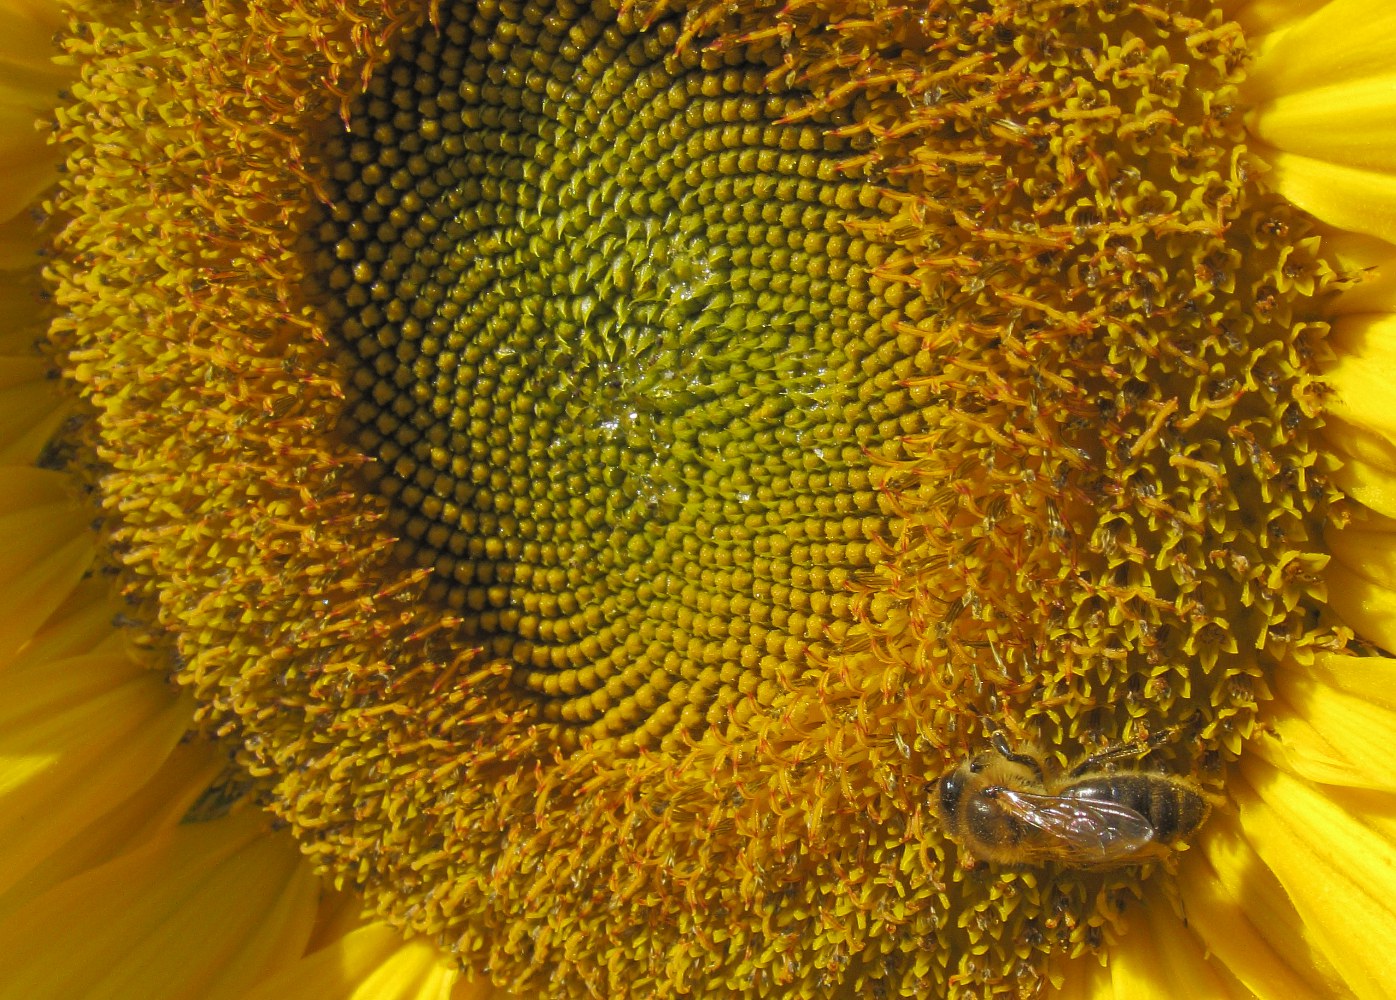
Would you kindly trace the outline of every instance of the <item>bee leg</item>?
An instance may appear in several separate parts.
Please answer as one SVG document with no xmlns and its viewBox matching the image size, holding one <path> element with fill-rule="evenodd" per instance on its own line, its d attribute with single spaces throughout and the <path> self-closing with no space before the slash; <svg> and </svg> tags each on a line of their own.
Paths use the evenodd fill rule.
<svg viewBox="0 0 1396 1000">
<path fill-rule="evenodd" d="M 1152 740 L 1142 742 L 1118 745 L 1107 748 L 1082 760 L 1072 767 L 1067 777 L 1079 777 L 1091 771 L 1100 769 L 1104 766 L 1142 758 L 1155 749 L 1156 743 Z"/>
<path fill-rule="evenodd" d="M 1109 747 L 1082 760 L 1071 769 L 1069 776 L 1078 777 L 1090 770 L 1123 762 L 1142 759 L 1160 747 L 1176 741 L 1181 734 L 1196 733 L 1197 729 L 1190 723 L 1172 726 L 1131 742 Z"/>
<path fill-rule="evenodd" d="M 992 742 L 996 752 L 1006 760 L 1029 767 L 1036 775 L 1038 780 L 1045 783 L 1046 779 L 1041 762 L 1032 756 L 1015 752 L 1009 746 L 1005 737 L 1001 731 L 997 731 L 992 734 Z"/>
</svg>

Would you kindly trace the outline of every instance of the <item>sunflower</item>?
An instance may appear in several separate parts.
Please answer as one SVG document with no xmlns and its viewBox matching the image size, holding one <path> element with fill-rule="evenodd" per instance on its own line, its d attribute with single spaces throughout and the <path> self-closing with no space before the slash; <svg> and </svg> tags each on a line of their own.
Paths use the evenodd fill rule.
<svg viewBox="0 0 1396 1000">
<path fill-rule="evenodd" d="M 1383 945 L 1396 936 L 1392 803 L 1383 750 L 1396 730 L 1390 651 L 1396 649 L 1396 428 L 1387 399 L 1396 374 L 1396 14 L 1376 0 L 831 2 L 487 0 L 153 4 L 4 2 L 4 154 L 0 521 L 0 997 L 1011 996 L 1391 996 Z M 1129 851 L 962 825 L 953 781 L 986 761 L 1039 770 L 1060 803 L 1079 761 L 1104 760 L 1096 780 L 1153 795 Z"/>
</svg>

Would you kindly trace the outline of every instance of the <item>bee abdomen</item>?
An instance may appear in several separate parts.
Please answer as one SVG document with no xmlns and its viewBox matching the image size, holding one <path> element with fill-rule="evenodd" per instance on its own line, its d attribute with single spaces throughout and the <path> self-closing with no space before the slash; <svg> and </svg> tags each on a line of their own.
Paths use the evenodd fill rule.
<svg viewBox="0 0 1396 1000">
<path fill-rule="evenodd" d="M 1189 836 L 1198 829 L 1206 818 L 1210 808 L 1206 799 L 1193 788 L 1165 774 L 1144 772 L 1133 772 L 1088 777 L 1074 783 L 1064 794 L 1070 797 L 1111 801 L 1134 810 L 1144 816 L 1154 828 L 1156 841 L 1166 845 Z"/>
</svg>

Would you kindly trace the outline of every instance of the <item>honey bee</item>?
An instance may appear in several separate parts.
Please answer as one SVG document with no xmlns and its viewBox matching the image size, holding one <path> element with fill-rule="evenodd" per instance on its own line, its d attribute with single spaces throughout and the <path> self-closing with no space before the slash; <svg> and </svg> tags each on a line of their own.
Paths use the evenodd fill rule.
<svg viewBox="0 0 1396 1000">
<path fill-rule="evenodd" d="M 1165 772 L 1140 769 L 1139 760 L 1155 748 L 1154 742 L 1114 745 L 1087 757 L 1064 772 L 1046 762 L 1038 751 L 1014 752 L 1000 733 L 993 737 L 993 749 L 970 757 L 940 779 L 936 786 L 936 805 L 946 832 L 980 861 L 1013 865 L 1041 865 L 1052 862 L 1079 869 L 1104 869 L 1164 858 L 1200 828 L 1210 812 L 1210 800 L 1195 781 Z"/>
</svg>

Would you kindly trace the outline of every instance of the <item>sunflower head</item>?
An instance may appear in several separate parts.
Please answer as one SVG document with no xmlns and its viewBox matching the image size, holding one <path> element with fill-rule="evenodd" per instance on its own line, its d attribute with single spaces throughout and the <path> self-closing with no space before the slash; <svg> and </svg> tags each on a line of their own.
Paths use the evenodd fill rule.
<svg viewBox="0 0 1396 1000">
<path fill-rule="evenodd" d="M 58 208 L 74 217 L 51 270 L 62 315 L 53 335 L 91 416 L 86 457 L 129 594 L 208 731 L 227 741 L 315 861 L 400 926 L 428 933 L 515 989 L 556 994 L 988 995 L 1040 984 L 1053 957 L 1099 949 L 1153 868 L 975 863 L 942 829 L 934 783 L 999 736 L 1037 751 L 1043 769 L 1147 740 L 1159 770 L 1212 789 L 1255 728 L 1273 664 L 1343 642 L 1323 611 L 1321 525 L 1336 517 L 1318 430 L 1330 268 L 1305 217 L 1258 186 L 1236 102 L 1247 53 L 1238 28 L 1207 5 L 1000 0 L 922 4 L 540 4 L 461 0 L 419 11 L 298 3 L 304 31 L 279 31 L 275 4 L 254 3 L 244 23 L 216 6 L 166 9 L 139 27 L 95 18 L 68 43 L 85 70 L 59 125 L 75 148 Z"/>
</svg>

